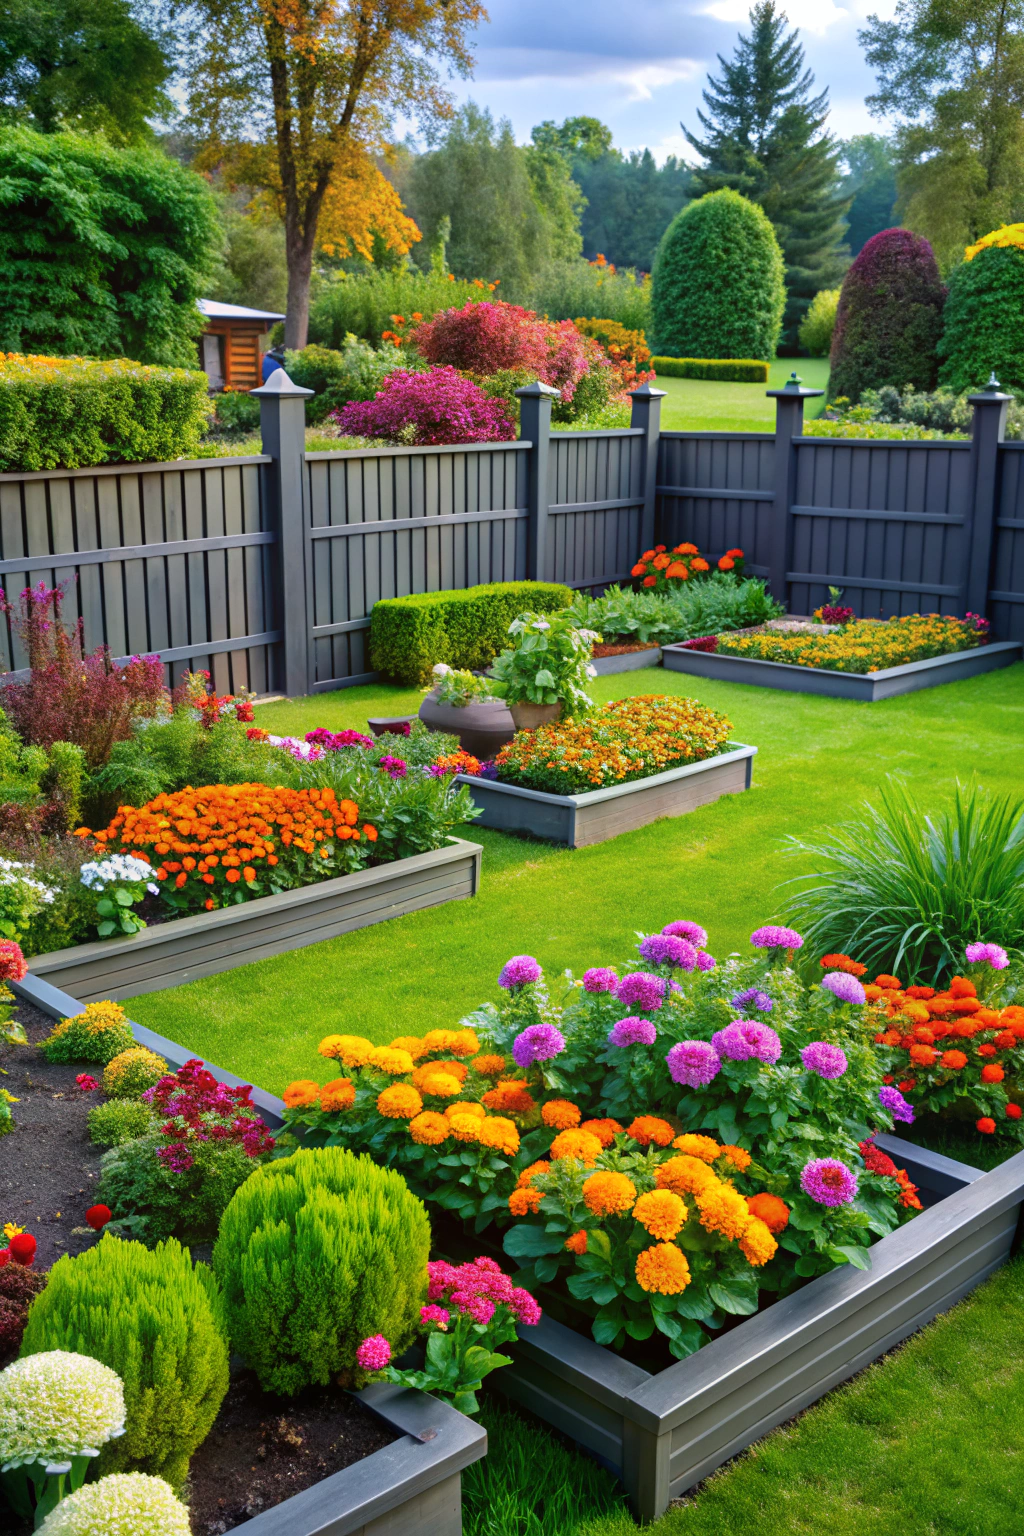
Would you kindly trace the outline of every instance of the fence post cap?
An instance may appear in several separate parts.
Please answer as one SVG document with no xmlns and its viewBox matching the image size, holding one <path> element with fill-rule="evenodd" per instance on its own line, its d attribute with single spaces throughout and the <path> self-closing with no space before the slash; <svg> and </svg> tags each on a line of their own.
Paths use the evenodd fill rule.
<svg viewBox="0 0 1024 1536">
<path fill-rule="evenodd" d="M 529 385 L 516 389 L 515 393 L 518 398 L 548 398 L 553 399 L 561 397 L 559 390 L 540 381 L 536 380 Z"/>
<path fill-rule="evenodd" d="M 665 397 L 667 392 L 658 388 L 652 388 L 650 382 L 646 382 L 627 392 L 628 396 L 633 399 L 660 399 Z"/>
<path fill-rule="evenodd" d="M 766 391 L 766 396 L 770 398 L 798 398 L 802 399 L 819 397 L 826 393 L 821 389 L 804 387 L 795 370 L 782 389 L 774 389 Z"/>
<path fill-rule="evenodd" d="M 293 382 L 283 367 L 274 370 L 267 382 L 249 392 L 254 398 L 311 398 L 316 391 L 299 386 Z"/>
<path fill-rule="evenodd" d="M 1000 403 L 1011 400 L 1013 396 L 1003 392 L 993 369 L 987 382 L 980 392 L 967 397 L 970 404 Z"/>
</svg>

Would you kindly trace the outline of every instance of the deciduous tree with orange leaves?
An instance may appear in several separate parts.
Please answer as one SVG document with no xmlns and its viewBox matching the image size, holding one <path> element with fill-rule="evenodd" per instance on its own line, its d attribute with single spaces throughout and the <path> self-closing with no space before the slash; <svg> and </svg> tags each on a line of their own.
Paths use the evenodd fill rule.
<svg viewBox="0 0 1024 1536">
<path fill-rule="evenodd" d="M 374 231 L 391 247 L 406 252 L 420 233 L 371 157 L 388 151 L 396 118 L 414 113 L 419 120 L 449 116 L 452 104 L 441 73 L 467 75 L 471 68 L 469 33 L 487 14 L 478 0 L 192 0 L 185 14 L 189 120 L 202 145 L 200 164 L 219 167 L 228 180 L 254 187 L 278 209 L 285 227 L 288 280 L 286 346 L 298 349 L 306 344 L 312 263 L 317 244 L 337 254 L 370 253 Z"/>
</svg>

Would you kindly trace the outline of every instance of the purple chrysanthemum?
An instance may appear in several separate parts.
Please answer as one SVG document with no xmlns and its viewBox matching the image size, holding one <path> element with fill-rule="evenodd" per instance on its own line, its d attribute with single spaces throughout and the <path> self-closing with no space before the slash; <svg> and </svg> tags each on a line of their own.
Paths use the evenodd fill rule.
<svg viewBox="0 0 1024 1536">
<path fill-rule="evenodd" d="M 781 1053 L 781 1042 L 777 1033 L 768 1026 L 757 1021 L 738 1019 L 713 1035 L 712 1044 L 719 1055 L 735 1061 L 754 1059 L 770 1064 L 777 1061 Z"/>
<path fill-rule="evenodd" d="M 653 1044 L 657 1037 L 655 1026 L 647 1019 L 635 1016 L 628 1016 L 616 1022 L 609 1033 L 608 1038 L 609 1044 L 615 1047 L 622 1048 L 637 1044 Z"/>
<path fill-rule="evenodd" d="M 682 920 L 678 920 L 665 925 L 661 931 L 663 935 L 685 939 L 698 948 L 706 945 L 708 937 L 707 932 L 699 925 L 693 922 Z"/>
<path fill-rule="evenodd" d="M 498 978 L 499 985 L 508 990 L 539 981 L 542 976 L 541 966 L 533 957 L 526 955 L 518 955 L 510 958 L 503 967 Z"/>
<path fill-rule="evenodd" d="M 803 946 L 803 938 L 792 928 L 774 925 L 766 925 L 756 929 L 749 940 L 755 948 L 766 949 L 797 949 Z"/>
<path fill-rule="evenodd" d="M 826 1079 L 836 1079 L 844 1075 L 848 1067 L 848 1060 L 843 1050 L 839 1047 L 826 1042 L 816 1041 L 810 1043 L 801 1050 L 801 1059 L 806 1070 Z"/>
<path fill-rule="evenodd" d="M 857 1194 L 858 1182 L 852 1170 L 839 1160 L 831 1157 L 811 1160 L 803 1169 L 800 1176 L 801 1187 L 815 1202 L 830 1207 L 836 1207 L 851 1202 Z"/>
<path fill-rule="evenodd" d="M 391 1347 L 387 1339 L 379 1334 L 365 1338 L 356 1350 L 356 1363 L 362 1369 L 369 1371 L 383 1370 L 389 1365 L 391 1358 Z"/>
<path fill-rule="evenodd" d="M 763 1012 L 770 1012 L 773 1008 L 773 1001 L 767 993 L 757 987 L 751 987 L 734 996 L 731 1000 L 731 1005 L 741 1010 L 751 1008 Z"/>
<path fill-rule="evenodd" d="M 529 1026 L 518 1035 L 513 1043 L 512 1052 L 515 1062 L 522 1068 L 527 1068 L 536 1062 L 549 1060 L 561 1053 L 565 1048 L 565 1038 L 555 1026 L 547 1023 L 542 1023 Z"/>
<path fill-rule="evenodd" d="M 878 1089 L 878 1097 L 880 1105 L 891 1113 L 895 1121 L 911 1124 L 915 1118 L 913 1108 L 898 1089 L 888 1085 L 884 1085 Z"/>
<path fill-rule="evenodd" d="M 716 968 L 716 962 L 714 957 L 704 950 L 700 948 L 697 953 L 697 969 L 702 972 L 708 972 Z"/>
<path fill-rule="evenodd" d="M 697 963 L 697 952 L 695 946 L 687 939 L 671 935 L 656 934 L 645 937 L 638 946 L 641 957 L 649 963 L 656 965 L 669 965 L 692 973 Z"/>
<path fill-rule="evenodd" d="M 967 962 L 972 963 L 988 963 L 993 969 L 1000 970 L 1007 968 L 1009 964 L 1009 960 L 1006 950 L 998 944 L 985 942 L 976 942 L 967 945 L 965 953 Z"/>
<path fill-rule="evenodd" d="M 583 987 L 588 993 L 595 994 L 610 992 L 614 991 L 618 982 L 618 975 L 613 969 L 606 967 L 589 968 L 584 974 L 582 980 Z"/>
<path fill-rule="evenodd" d="M 850 1004 L 863 1005 L 866 1001 L 866 994 L 863 986 L 857 978 L 842 971 L 829 972 L 822 980 L 821 986 L 835 996 L 839 1001 Z"/>
<path fill-rule="evenodd" d="M 644 1011 L 652 1011 L 662 1006 L 667 989 L 666 982 L 660 977 L 644 972 L 636 972 L 623 977 L 618 983 L 615 994 L 618 1000 L 626 1005 Z"/>
<path fill-rule="evenodd" d="M 691 1087 L 703 1087 L 708 1085 L 720 1071 L 721 1061 L 712 1045 L 704 1041 L 682 1041 L 673 1046 L 667 1054 L 666 1060 L 671 1077 L 676 1083 Z"/>
</svg>

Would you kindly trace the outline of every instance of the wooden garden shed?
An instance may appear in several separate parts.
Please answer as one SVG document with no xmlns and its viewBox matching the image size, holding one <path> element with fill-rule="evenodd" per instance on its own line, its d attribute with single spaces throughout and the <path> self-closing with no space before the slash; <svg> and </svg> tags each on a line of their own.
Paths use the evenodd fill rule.
<svg viewBox="0 0 1024 1536">
<path fill-rule="evenodd" d="M 199 307 L 206 320 L 206 327 L 200 339 L 201 368 L 208 376 L 210 391 L 234 390 L 247 391 L 261 384 L 262 339 L 276 322 L 284 320 L 285 315 L 209 300 L 199 300 Z"/>
</svg>

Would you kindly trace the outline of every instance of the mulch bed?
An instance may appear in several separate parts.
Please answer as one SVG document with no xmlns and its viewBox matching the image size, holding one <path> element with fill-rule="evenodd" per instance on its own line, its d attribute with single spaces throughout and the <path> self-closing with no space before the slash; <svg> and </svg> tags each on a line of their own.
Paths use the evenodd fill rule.
<svg viewBox="0 0 1024 1536">
<path fill-rule="evenodd" d="M 657 642 L 649 642 L 642 644 L 638 643 L 628 644 L 614 644 L 596 643 L 592 649 L 592 655 L 596 659 L 638 652 L 658 648 Z"/>
</svg>

